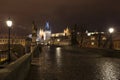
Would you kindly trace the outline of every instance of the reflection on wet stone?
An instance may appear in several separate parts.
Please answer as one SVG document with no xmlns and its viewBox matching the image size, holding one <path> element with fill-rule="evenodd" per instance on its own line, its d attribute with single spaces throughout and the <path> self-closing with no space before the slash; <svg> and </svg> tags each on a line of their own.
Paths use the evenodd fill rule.
<svg viewBox="0 0 120 80">
<path fill-rule="evenodd" d="M 118 59 L 113 59 L 113 60 L 112 59 L 110 60 L 110 59 L 102 59 L 102 60 L 100 60 L 99 64 L 98 64 L 98 67 L 100 71 L 99 71 L 99 76 L 101 77 L 102 80 L 119 80 L 120 79 L 119 76 L 120 76 L 120 72 L 119 71 L 120 70 L 120 64 L 116 63 L 118 61 Z M 112 60 L 112 61 L 111 61 Z"/>
<path fill-rule="evenodd" d="M 75 54 L 72 52 L 65 51 L 60 47 L 46 47 L 48 46 L 44 47 L 42 51 L 43 51 L 40 55 L 38 63 L 37 72 L 36 74 L 39 75 L 38 79 L 33 79 L 35 78 L 28 79 L 31 80 L 119 80 L 120 78 L 120 59 L 110 58 L 98 57 L 94 57 L 87 55 L 88 56 L 78 53 L 79 54 Z M 35 74 L 30 73 L 33 75 Z"/>
</svg>

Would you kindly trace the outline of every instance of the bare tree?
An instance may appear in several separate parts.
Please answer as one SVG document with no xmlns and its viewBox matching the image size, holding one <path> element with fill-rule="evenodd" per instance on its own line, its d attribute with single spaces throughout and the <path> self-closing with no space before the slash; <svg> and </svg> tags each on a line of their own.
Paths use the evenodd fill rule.
<svg viewBox="0 0 120 80">
<path fill-rule="evenodd" d="M 80 47 L 83 47 L 83 43 L 86 33 L 85 35 L 86 30 L 86 26 L 84 25 L 81 26 L 79 32 L 80 30 Z"/>
<path fill-rule="evenodd" d="M 75 23 L 75 27 L 74 25 L 71 29 L 71 44 L 72 46 L 77 45 L 78 45 L 77 36 L 77 25 Z"/>
</svg>

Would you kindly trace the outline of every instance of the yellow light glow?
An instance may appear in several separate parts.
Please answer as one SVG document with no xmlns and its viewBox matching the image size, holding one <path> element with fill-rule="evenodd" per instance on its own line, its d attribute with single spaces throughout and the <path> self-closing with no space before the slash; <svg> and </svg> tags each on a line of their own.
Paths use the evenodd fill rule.
<svg viewBox="0 0 120 80">
<path fill-rule="evenodd" d="M 106 40 L 106 37 L 103 37 L 102 40 Z"/>
<path fill-rule="evenodd" d="M 87 33 L 88 36 L 91 36 L 91 33 Z"/>
<path fill-rule="evenodd" d="M 7 20 L 6 23 L 8 27 L 11 27 L 12 25 L 12 21 L 11 20 Z"/>
<path fill-rule="evenodd" d="M 94 45 L 96 43 L 92 42 L 91 41 L 91 45 Z"/>
<path fill-rule="evenodd" d="M 62 63 L 61 62 L 62 53 L 61 55 L 61 49 L 62 48 L 58 47 L 56 49 L 56 55 L 57 67 L 61 67 Z"/>
<path fill-rule="evenodd" d="M 58 35 L 60 34 L 56 34 L 56 37 L 60 36 Z"/>
<path fill-rule="evenodd" d="M 112 33 L 114 32 L 114 28 L 109 28 L 109 32 Z"/>
<path fill-rule="evenodd" d="M 95 40 L 95 37 L 92 37 L 91 40 Z"/>
<path fill-rule="evenodd" d="M 60 40 L 61 39 L 57 39 L 58 43 Z"/>
</svg>

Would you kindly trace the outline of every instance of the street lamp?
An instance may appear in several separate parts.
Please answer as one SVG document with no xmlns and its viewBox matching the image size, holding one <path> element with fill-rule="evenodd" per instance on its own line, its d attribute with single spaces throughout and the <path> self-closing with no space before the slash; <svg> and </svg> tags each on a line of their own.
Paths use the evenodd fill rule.
<svg viewBox="0 0 120 80">
<path fill-rule="evenodd" d="M 109 28 L 109 32 L 111 35 L 114 31 L 114 28 Z"/>
<path fill-rule="evenodd" d="M 10 16 L 7 21 L 6 22 L 6 23 L 8 27 L 8 62 L 12 61 L 11 60 L 10 53 L 10 30 L 12 26 L 12 22 L 10 18 Z"/>
<path fill-rule="evenodd" d="M 109 28 L 110 37 L 109 40 L 110 38 L 110 43 L 109 48 L 112 49 L 113 47 L 112 35 L 113 31 L 114 33 L 114 28 Z"/>
</svg>

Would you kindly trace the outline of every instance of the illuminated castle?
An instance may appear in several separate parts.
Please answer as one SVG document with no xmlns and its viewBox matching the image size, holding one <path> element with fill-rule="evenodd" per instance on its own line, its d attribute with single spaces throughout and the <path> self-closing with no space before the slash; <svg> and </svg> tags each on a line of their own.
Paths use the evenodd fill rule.
<svg viewBox="0 0 120 80">
<path fill-rule="evenodd" d="M 45 27 L 44 29 L 40 29 L 39 32 L 38 36 L 39 36 L 40 41 L 46 41 L 50 39 L 51 37 L 51 30 L 49 24 L 49 22 L 46 22 Z"/>
</svg>

